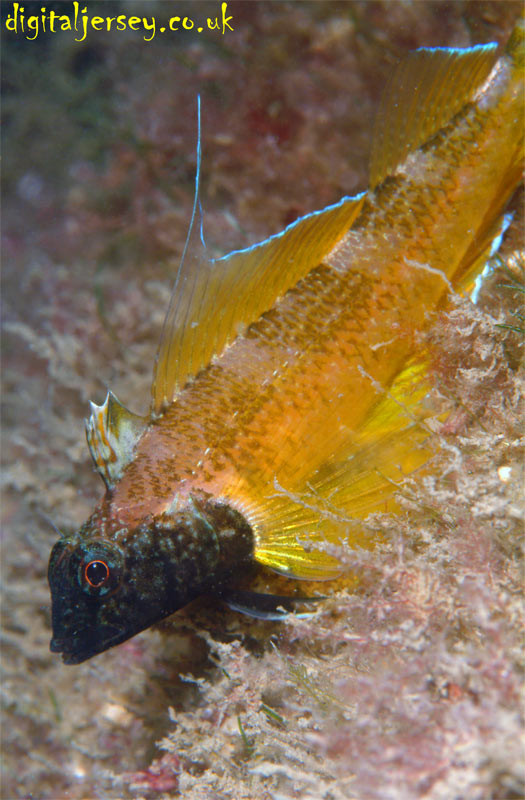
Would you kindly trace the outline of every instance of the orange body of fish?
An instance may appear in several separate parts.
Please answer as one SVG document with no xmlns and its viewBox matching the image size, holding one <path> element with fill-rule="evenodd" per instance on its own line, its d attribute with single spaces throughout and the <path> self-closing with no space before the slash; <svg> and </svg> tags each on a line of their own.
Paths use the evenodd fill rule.
<svg viewBox="0 0 525 800">
<path fill-rule="evenodd" d="M 50 564 L 55 636 L 52 647 L 73 664 L 130 636 L 204 591 L 222 590 L 244 563 L 255 561 L 293 578 L 325 579 L 338 574 L 338 562 L 331 554 L 303 546 L 346 537 L 351 544 L 367 545 L 356 519 L 393 508 L 394 484 L 426 462 L 425 353 L 420 337 L 451 291 L 465 291 L 483 267 L 501 227 L 504 209 L 521 176 L 523 152 L 523 28 L 518 24 L 505 51 L 498 58 L 495 45 L 455 50 L 437 48 L 416 50 L 395 70 L 380 107 L 373 141 L 369 191 L 304 218 L 265 242 L 215 261 L 189 254 L 181 263 L 156 362 L 151 415 L 147 418 L 129 413 L 111 394 L 102 407 L 95 406 L 87 428 L 90 450 L 108 489 L 99 509 L 74 538 L 60 541 Z M 63 619 L 70 607 L 87 631 L 80 646 Z M 130 624 L 118 621 L 119 591 L 130 582 L 143 594 L 139 600 L 121 598 L 120 607 Z M 216 550 L 216 562 L 196 567 L 200 548 Z M 82 592 L 104 612 L 85 611 Z M 150 615 L 136 610 L 148 603 L 157 605 Z M 151 561 L 152 548 L 162 549 L 162 560 Z M 184 580 L 193 584 L 186 593 L 176 587 Z M 228 549 L 238 536 L 241 550 Z M 163 569 L 163 583 L 153 571 Z M 145 580 L 157 588 L 144 591 Z"/>
</svg>

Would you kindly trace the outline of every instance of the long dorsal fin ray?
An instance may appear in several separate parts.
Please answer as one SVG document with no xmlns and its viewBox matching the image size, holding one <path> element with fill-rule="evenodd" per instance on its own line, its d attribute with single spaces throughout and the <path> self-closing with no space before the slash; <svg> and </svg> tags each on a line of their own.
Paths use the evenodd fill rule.
<svg viewBox="0 0 525 800">
<path fill-rule="evenodd" d="M 346 197 L 336 204 L 302 218 L 286 228 L 283 232 L 247 249 L 233 252 L 223 258 L 214 261 L 204 258 L 187 257 L 181 266 L 170 304 L 159 347 L 152 390 L 152 413 L 159 416 L 174 399 L 181 388 L 228 345 L 243 330 L 273 306 L 282 295 L 322 261 L 352 224 L 362 208 L 364 194 L 352 198 Z"/>
<path fill-rule="evenodd" d="M 373 190 L 404 161 L 408 154 L 414 151 L 430 139 L 458 113 L 473 97 L 474 92 L 488 77 L 495 63 L 497 45 L 493 43 L 464 49 L 444 48 L 421 48 L 409 54 L 395 69 L 384 90 L 375 122 L 370 161 L 370 185 Z"/>
<path fill-rule="evenodd" d="M 106 484 L 110 490 L 121 476 L 124 469 L 132 459 L 137 442 L 145 428 L 147 423 L 146 419 L 129 411 L 117 399 L 113 393 L 109 391 L 105 401 L 101 406 L 91 403 L 91 416 L 86 422 L 86 433 L 88 446 L 96 468 Z"/>
</svg>

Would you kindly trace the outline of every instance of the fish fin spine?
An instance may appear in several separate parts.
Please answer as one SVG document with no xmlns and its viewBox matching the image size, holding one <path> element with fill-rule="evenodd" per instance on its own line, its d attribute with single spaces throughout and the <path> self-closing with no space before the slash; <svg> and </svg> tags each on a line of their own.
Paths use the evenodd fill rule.
<svg viewBox="0 0 525 800">
<path fill-rule="evenodd" d="M 137 442 L 146 427 L 146 419 L 131 412 L 121 404 L 112 392 L 108 391 L 105 401 L 101 406 L 91 403 L 91 416 L 85 421 L 87 443 L 96 469 L 103 479 L 108 489 L 112 489 L 132 459 Z"/>
</svg>

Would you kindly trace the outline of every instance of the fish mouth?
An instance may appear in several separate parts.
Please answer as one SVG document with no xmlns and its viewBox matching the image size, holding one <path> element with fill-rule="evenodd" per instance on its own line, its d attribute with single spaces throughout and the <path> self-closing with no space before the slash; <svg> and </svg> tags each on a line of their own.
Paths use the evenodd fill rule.
<svg viewBox="0 0 525 800">
<path fill-rule="evenodd" d="M 93 655 L 95 654 L 91 648 L 88 650 L 80 650 L 76 649 L 73 643 L 69 641 L 58 639 L 51 639 L 50 650 L 53 653 L 61 653 L 63 663 L 70 665 L 79 664 L 89 659 Z"/>
<path fill-rule="evenodd" d="M 122 628 L 113 628 L 108 634 L 102 638 L 99 635 L 96 640 L 83 644 L 74 638 L 54 636 L 51 640 L 50 645 L 50 651 L 53 653 L 60 653 L 64 664 L 70 665 L 74 665 L 82 663 L 90 658 L 130 637 L 123 634 Z"/>
</svg>

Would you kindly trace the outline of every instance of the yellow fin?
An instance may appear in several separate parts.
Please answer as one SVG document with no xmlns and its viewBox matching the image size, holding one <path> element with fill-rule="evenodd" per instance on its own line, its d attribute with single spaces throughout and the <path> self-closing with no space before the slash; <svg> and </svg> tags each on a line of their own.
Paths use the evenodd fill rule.
<svg viewBox="0 0 525 800">
<path fill-rule="evenodd" d="M 489 75 L 496 60 L 496 43 L 463 49 L 443 48 L 422 48 L 412 52 L 396 67 L 385 88 L 375 121 L 370 163 L 370 188 L 374 188 L 395 171 L 396 167 L 404 161 L 408 154 L 414 151 L 430 139 L 458 113 L 472 98 L 474 92 Z"/>
<path fill-rule="evenodd" d="M 362 518 L 375 511 L 390 510 L 386 505 L 402 480 L 424 464 L 430 458 L 430 453 L 423 445 L 429 437 L 429 430 L 424 421 L 432 412 L 425 408 L 424 399 L 428 392 L 426 377 L 427 366 L 424 362 L 415 360 L 408 363 L 387 392 L 376 386 L 382 395 L 352 442 L 347 458 L 339 464 L 329 465 L 311 485 L 320 496 L 330 498 L 330 503 L 356 518 Z"/>
<path fill-rule="evenodd" d="M 505 51 L 513 63 L 515 68 L 523 70 L 525 66 L 525 18 L 522 13 L 521 17 L 516 23 L 506 46 Z"/>
<path fill-rule="evenodd" d="M 490 260 L 497 252 L 501 243 L 504 233 L 511 221 L 513 215 L 503 215 L 490 227 L 484 229 L 465 255 L 460 265 L 462 269 L 459 279 L 455 280 L 453 284 L 455 290 L 458 294 L 470 297 L 474 303 L 477 302 L 477 296 L 486 275 L 491 273 Z"/>
<path fill-rule="evenodd" d="M 88 446 L 96 468 L 106 484 L 110 490 L 121 476 L 124 469 L 132 459 L 136 444 L 146 426 L 146 419 L 131 412 L 120 403 L 112 392 L 108 392 L 105 402 L 101 406 L 91 403 L 91 416 L 86 422 L 86 433 Z"/>
<path fill-rule="evenodd" d="M 188 258 L 182 263 L 166 319 L 158 353 L 152 390 L 152 413 L 158 417 L 175 398 L 180 389 L 253 322 L 273 306 L 282 295 L 322 261 L 352 224 L 361 209 L 364 195 L 343 199 L 339 203 L 304 217 L 287 227 L 283 232 L 247 249 L 233 252 L 223 258 L 213 261 Z"/>
<path fill-rule="evenodd" d="M 398 510 L 394 496 L 405 478 L 428 462 L 433 452 L 425 445 L 430 433 L 423 420 L 432 412 L 424 409 L 424 398 L 428 391 L 425 363 L 412 361 L 399 375 L 389 390 L 383 393 L 366 421 L 343 452 L 337 454 L 313 476 L 312 480 L 298 491 L 291 492 L 285 487 L 276 486 L 276 494 L 266 500 L 261 517 L 261 528 L 257 536 L 255 559 L 260 563 L 289 577 L 314 580 L 334 579 L 341 570 L 336 557 L 315 548 L 316 544 L 337 544 L 343 541 L 353 547 L 370 547 L 372 543 L 361 522 L 371 513 Z M 308 542 L 308 551 L 301 545 Z"/>
</svg>

